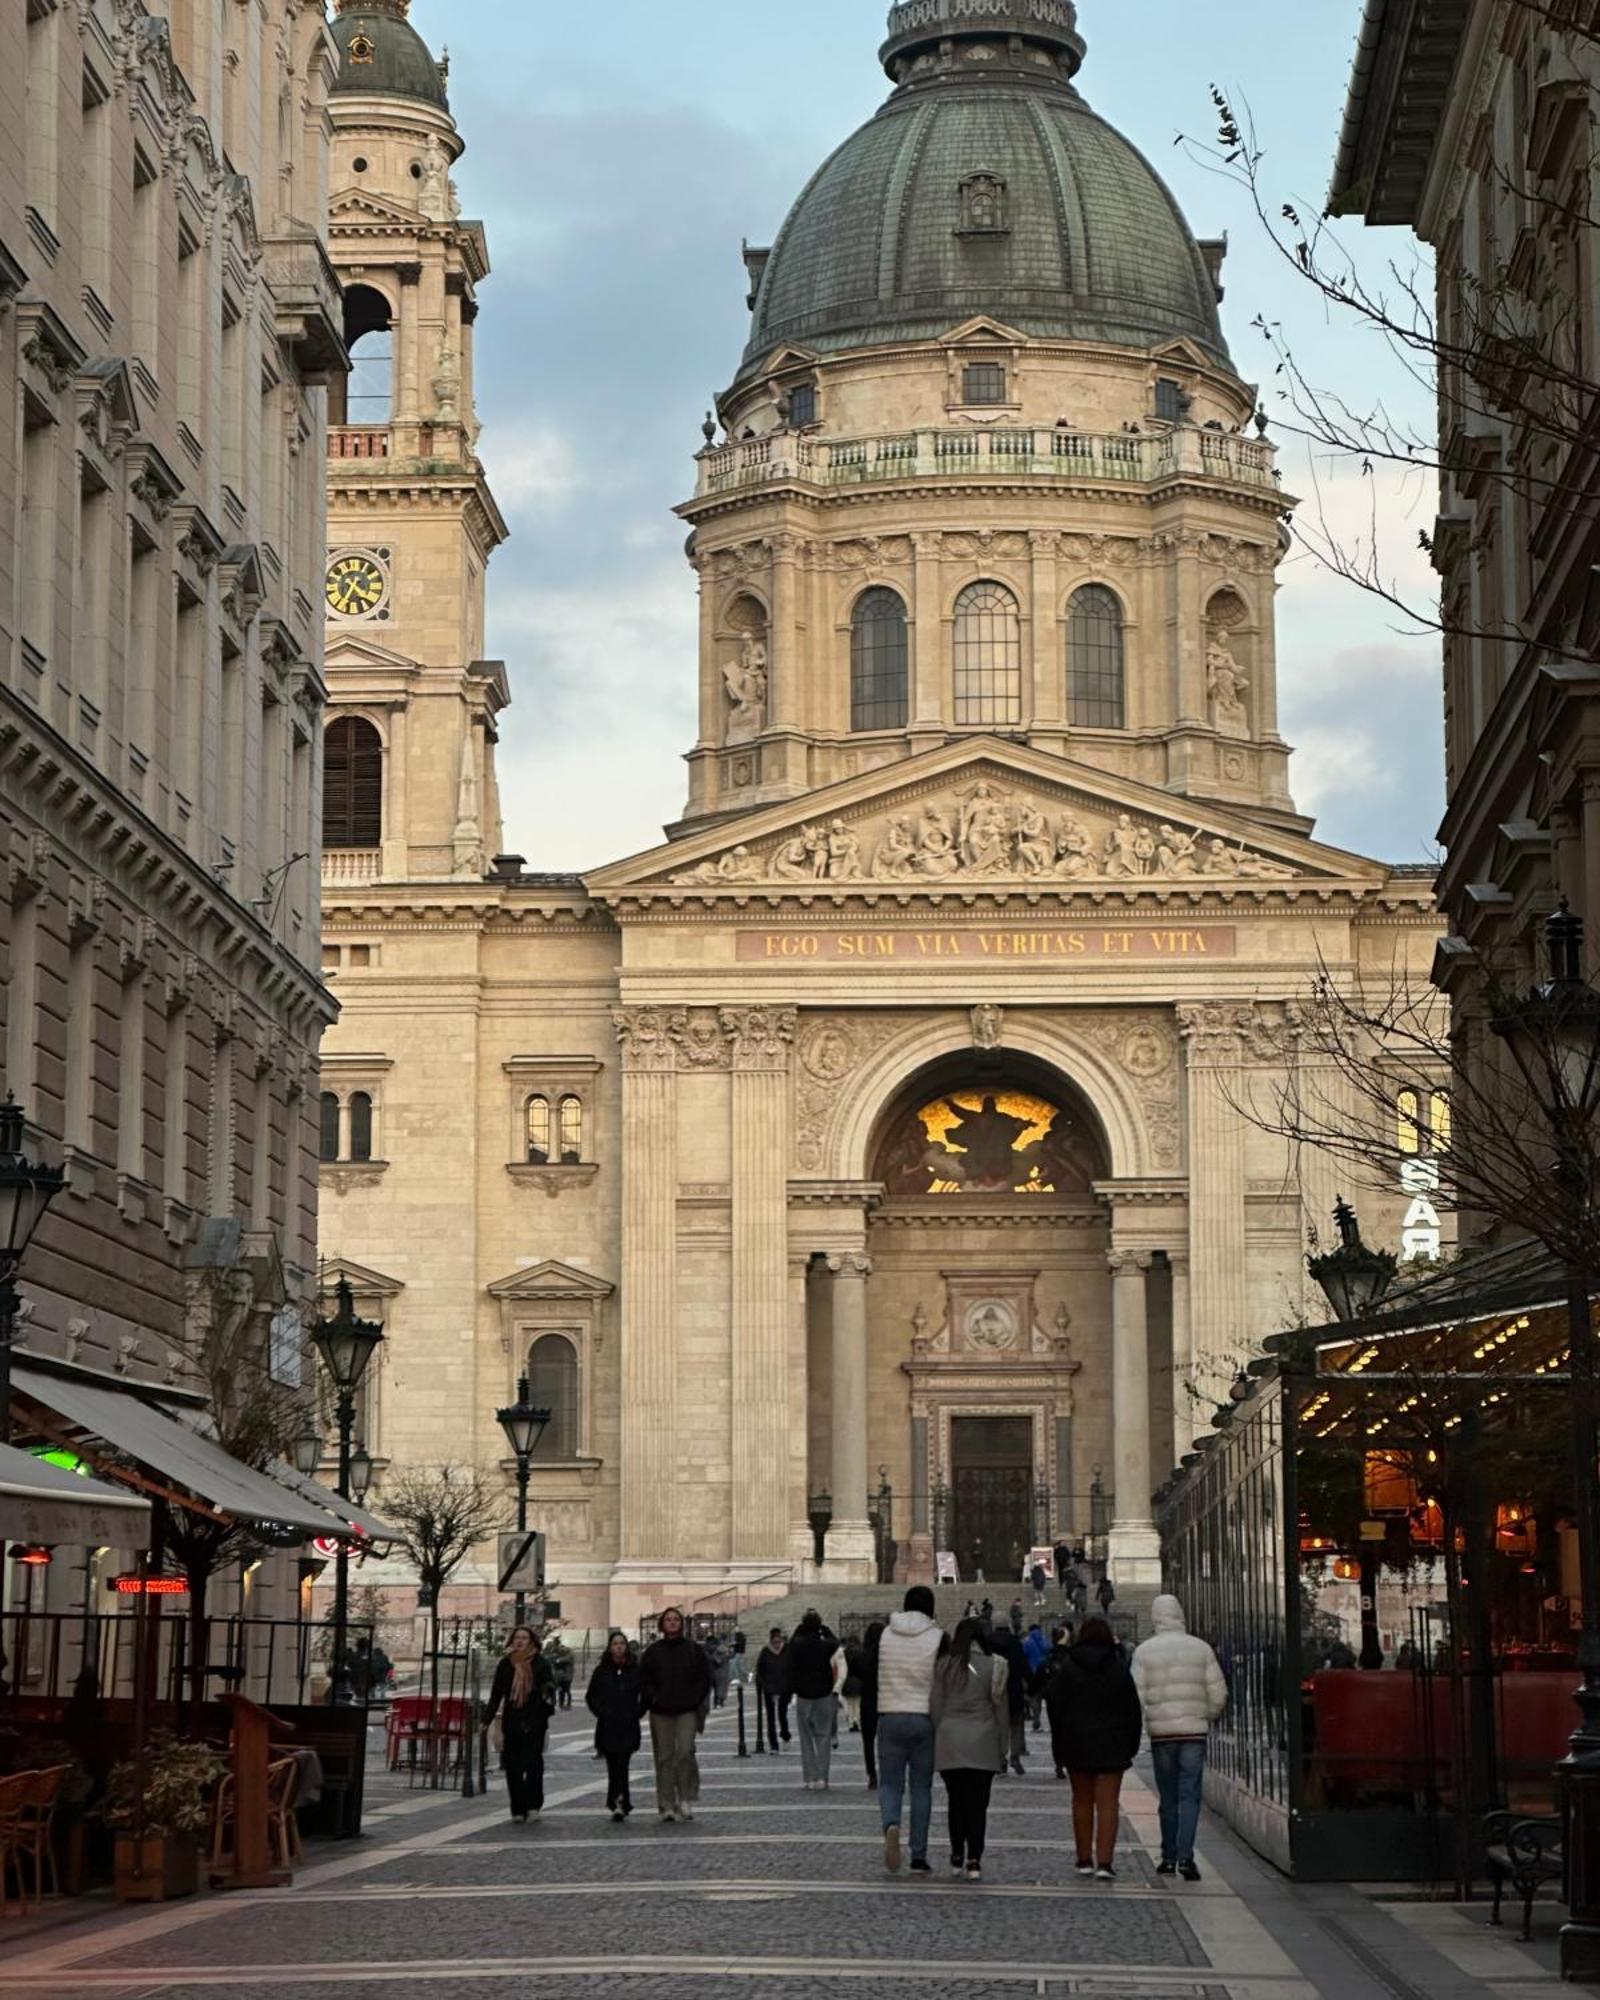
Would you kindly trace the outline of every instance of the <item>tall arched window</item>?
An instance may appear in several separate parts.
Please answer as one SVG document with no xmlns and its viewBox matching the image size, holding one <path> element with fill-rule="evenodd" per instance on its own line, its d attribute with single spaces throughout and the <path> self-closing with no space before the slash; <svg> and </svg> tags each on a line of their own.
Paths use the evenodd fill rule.
<svg viewBox="0 0 1600 2000">
<path fill-rule="evenodd" d="M 322 1162 L 332 1163 L 339 1161 L 341 1146 L 341 1109 L 339 1097 L 333 1092 L 325 1092 L 320 1095 L 319 1116 L 319 1157 Z"/>
<path fill-rule="evenodd" d="M 350 1159 L 355 1162 L 370 1162 L 373 1157 L 373 1099 L 367 1092 L 354 1092 L 349 1101 L 350 1129 Z"/>
<path fill-rule="evenodd" d="M 393 408 L 394 334 L 392 311 L 388 299 L 372 286 L 357 284 L 344 292 L 344 320 L 345 338 L 352 365 L 348 378 L 338 378 L 333 394 L 333 421 L 358 426 L 383 427 L 391 423 Z"/>
<path fill-rule="evenodd" d="M 546 1165 L 550 1162 L 553 1136 L 550 1100 L 540 1094 L 528 1098 L 525 1111 L 527 1161 L 534 1165 Z"/>
<path fill-rule="evenodd" d="M 1126 727 L 1124 636 L 1122 607 L 1116 595 L 1103 585 L 1088 585 L 1076 591 L 1069 602 L 1067 626 L 1067 685 L 1069 722 L 1076 727 L 1118 729 Z"/>
<path fill-rule="evenodd" d="M 583 1155 L 583 1105 L 576 1095 L 567 1095 L 560 1100 L 558 1119 L 559 1159 L 562 1166 L 573 1166 L 581 1164 Z"/>
<path fill-rule="evenodd" d="M 954 718 L 956 725 L 1018 725 L 1022 718 L 1021 620 L 1017 600 L 1004 586 L 988 580 L 968 585 L 956 602 L 954 624 Z"/>
<path fill-rule="evenodd" d="M 546 1334 L 533 1341 L 528 1353 L 528 1373 L 532 1405 L 551 1411 L 551 1419 L 536 1448 L 536 1458 L 564 1462 L 577 1458 L 580 1444 L 580 1393 L 578 1353 L 571 1339 L 561 1334 Z"/>
<path fill-rule="evenodd" d="M 854 608 L 851 631 L 851 729 L 861 731 L 904 727 L 908 717 L 908 688 L 909 664 L 906 607 L 898 593 L 883 586 L 866 590 Z"/>
<path fill-rule="evenodd" d="M 380 846 L 383 828 L 383 743 L 374 725 L 361 717 L 341 716 L 327 727 L 324 743 L 323 845 L 330 849 L 368 849 Z"/>
</svg>

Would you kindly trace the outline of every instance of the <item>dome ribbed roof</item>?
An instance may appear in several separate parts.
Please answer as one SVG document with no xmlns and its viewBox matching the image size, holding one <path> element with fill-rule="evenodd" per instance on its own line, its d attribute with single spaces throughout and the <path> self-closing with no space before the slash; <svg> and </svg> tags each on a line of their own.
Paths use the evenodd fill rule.
<svg viewBox="0 0 1600 2000">
<path fill-rule="evenodd" d="M 742 375 L 753 373 L 781 345 L 833 352 L 897 341 L 937 338 L 973 315 L 990 315 L 1033 337 L 1081 339 L 1143 349 L 1187 337 L 1221 365 L 1229 365 L 1212 275 L 1172 194 L 1138 149 L 1086 106 L 1071 81 L 1084 52 L 1070 0 L 907 0 L 892 12 L 884 58 L 899 86 L 883 109 L 824 164 L 791 211 L 762 272 Z"/>
<path fill-rule="evenodd" d="M 422 100 L 448 113 L 447 89 L 441 67 L 407 17 L 408 0 L 339 0 L 340 11 L 331 28 L 342 58 L 334 89 L 339 92 L 398 96 Z"/>
</svg>

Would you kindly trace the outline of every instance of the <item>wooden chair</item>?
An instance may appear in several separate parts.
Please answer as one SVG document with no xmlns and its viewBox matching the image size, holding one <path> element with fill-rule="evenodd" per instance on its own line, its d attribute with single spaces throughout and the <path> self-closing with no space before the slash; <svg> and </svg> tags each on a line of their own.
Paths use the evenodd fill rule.
<svg viewBox="0 0 1600 2000">
<path fill-rule="evenodd" d="M 61 1765 L 27 1775 L 31 1783 L 22 1800 L 19 1818 L 19 1853 L 25 1853 L 32 1862 L 35 1908 L 43 1900 L 46 1872 L 49 1878 L 49 1893 L 53 1899 L 59 1899 L 61 1891 L 54 1841 L 54 1821 L 62 1789 L 71 1771 L 71 1765 Z"/>
<path fill-rule="evenodd" d="M 278 1865 L 287 1870 L 304 1858 L 304 1851 L 293 1807 L 299 1780 L 299 1764 L 295 1757 L 274 1760 L 268 1767 L 268 1797 L 269 1825 Z"/>
<path fill-rule="evenodd" d="M 24 1823 L 26 1803 L 31 1796 L 36 1773 L 24 1773 L 0 1781 L 0 1919 L 10 1914 L 7 1884 L 13 1873 L 16 1877 L 19 1914 L 26 1914 L 27 1903 L 22 1874 L 22 1858 L 28 1849 L 30 1838 Z"/>
<path fill-rule="evenodd" d="M 219 1782 L 213 1803 L 211 1859 L 213 1865 L 220 1864 L 230 1850 L 235 1814 L 234 1777 L 229 1773 L 223 1776 Z"/>
</svg>

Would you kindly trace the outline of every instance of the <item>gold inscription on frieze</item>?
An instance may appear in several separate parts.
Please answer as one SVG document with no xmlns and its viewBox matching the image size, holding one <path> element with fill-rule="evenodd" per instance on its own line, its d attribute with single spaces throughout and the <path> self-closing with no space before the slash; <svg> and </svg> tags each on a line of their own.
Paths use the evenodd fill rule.
<svg viewBox="0 0 1600 2000">
<path fill-rule="evenodd" d="M 790 964 L 894 961 L 901 964 L 959 961 L 1077 961 L 1081 963 L 1134 960 L 1205 962 L 1235 958 L 1238 938 L 1233 927 L 1083 926 L 1070 928 L 1033 927 L 847 930 L 745 930 L 737 935 L 737 960 Z"/>
</svg>

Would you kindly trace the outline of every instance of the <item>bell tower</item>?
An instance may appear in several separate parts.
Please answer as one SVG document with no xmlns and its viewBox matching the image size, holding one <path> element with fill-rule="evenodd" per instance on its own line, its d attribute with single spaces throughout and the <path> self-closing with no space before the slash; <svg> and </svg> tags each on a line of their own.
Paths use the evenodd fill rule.
<svg viewBox="0 0 1600 2000">
<path fill-rule="evenodd" d="M 342 883 L 481 878 L 502 842 L 494 759 L 498 715 L 510 699 L 503 663 L 482 660 L 487 565 L 507 531 L 479 461 L 472 362 L 477 287 L 490 271 L 483 225 L 462 217 L 451 171 L 465 149 L 448 103 L 447 72 L 409 21 L 409 0 L 336 0 L 341 67 L 331 100 L 333 127 L 330 251 L 345 297 L 345 333 L 354 369 L 330 409 L 327 669 L 330 701 L 325 749 L 325 879 L 333 897 Z"/>
</svg>

